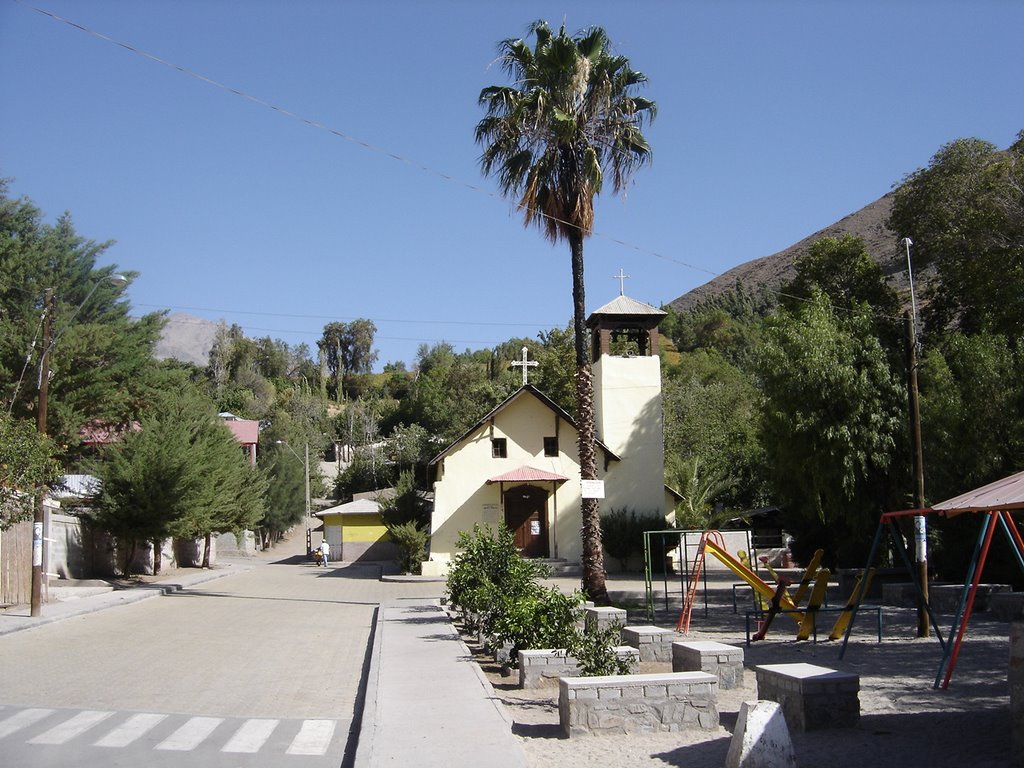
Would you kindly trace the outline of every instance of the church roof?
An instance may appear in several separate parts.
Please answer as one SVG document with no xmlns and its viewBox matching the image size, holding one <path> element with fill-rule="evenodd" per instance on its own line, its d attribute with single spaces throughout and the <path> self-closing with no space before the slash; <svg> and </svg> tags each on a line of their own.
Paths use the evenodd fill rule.
<svg viewBox="0 0 1024 768">
<path fill-rule="evenodd" d="M 435 464 L 451 452 L 468 437 L 483 425 L 504 410 L 518 398 L 528 394 L 534 397 L 571 425 L 574 429 L 578 429 L 576 422 L 568 413 L 533 385 L 525 384 L 513 393 L 497 406 L 475 423 L 459 437 L 448 445 L 438 454 L 430 460 L 429 465 Z M 596 440 L 597 445 L 606 455 L 610 459 L 617 461 L 621 458 L 599 440 Z"/>
<path fill-rule="evenodd" d="M 600 315 L 613 315 L 617 316 L 628 315 L 640 315 L 664 317 L 667 313 L 650 305 L 620 294 L 617 298 L 591 313 L 590 318 Z"/>
<path fill-rule="evenodd" d="M 564 482 L 570 480 L 567 477 L 528 466 L 525 465 L 516 469 L 488 479 L 486 482 L 489 484 L 505 482 L 522 482 L 541 481 Z"/>
</svg>

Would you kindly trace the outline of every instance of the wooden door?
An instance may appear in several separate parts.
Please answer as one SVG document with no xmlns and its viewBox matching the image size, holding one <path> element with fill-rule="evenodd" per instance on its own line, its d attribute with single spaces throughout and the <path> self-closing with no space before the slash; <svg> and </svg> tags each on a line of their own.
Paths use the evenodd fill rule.
<svg viewBox="0 0 1024 768">
<path fill-rule="evenodd" d="M 508 528 L 514 532 L 516 546 L 525 557 L 542 558 L 548 557 L 548 529 L 546 509 L 548 494 L 545 490 L 534 486 L 520 486 L 507 491 L 504 496 L 505 523 Z"/>
</svg>

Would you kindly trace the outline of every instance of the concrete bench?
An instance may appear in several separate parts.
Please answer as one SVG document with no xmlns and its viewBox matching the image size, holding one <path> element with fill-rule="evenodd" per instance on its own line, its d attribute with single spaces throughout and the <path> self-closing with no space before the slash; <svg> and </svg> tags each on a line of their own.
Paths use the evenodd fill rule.
<svg viewBox="0 0 1024 768">
<path fill-rule="evenodd" d="M 587 631 L 602 630 L 616 623 L 621 625 L 625 625 L 627 620 L 627 610 L 611 607 L 592 607 L 585 607 L 584 613 L 585 617 L 585 626 Z"/>
<path fill-rule="evenodd" d="M 579 675 L 579 662 L 564 649 L 533 649 L 518 651 L 519 687 L 525 689 L 539 688 L 558 685 L 558 679 L 562 677 L 574 677 Z M 636 669 L 639 662 L 638 650 L 629 646 L 619 646 L 615 650 L 618 657 L 631 660 L 631 669 Z"/>
<path fill-rule="evenodd" d="M 653 626 L 646 625 L 644 626 L 628 626 L 623 628 L 621 632 L 621 639 L 624 644 L 638 649 L 640 653 L 640 660 L 645 663 L 654 661 L 667 663 L 672 661 L 672 643 L 682 637 L 678 632 Z"/>
<path fill-rule="evenodd" d="M 989 608 L 994 618 L 1003 621 L 1019 621 L 1024 620 L 1024 592 L 999 592 L 991 595 Z"/>
<path fill-rule="evenodd" d="M 781 706 L 790 729 L 797 731 L 804 731 L 857 726 L 860 716 L 859 697 L 859 675 L 805 663 L 760 665 L 755 668 L 758 694 L 758 698 L 777 702 Z"/>
<path fill-rule="evenodd" d="M 700 671 L 715 675 L 718 679 L 720 689 L 725 690 L 741 687 L 743 683 L 744 655 L 742 648 L 713 641 L 676 641 L 671 644 L 673 672 Z"/>
<path fill-rule="evenodd" d="M 712 675 L 701 672 L 671 673 L 597 677 L 561 678 L 559 682 L 559 718 L 562 729 L 568 736 L 676 732 L 687 730 L 715 730 L 719 724 L 717 697 L 718 680 Z"/>
</svg>

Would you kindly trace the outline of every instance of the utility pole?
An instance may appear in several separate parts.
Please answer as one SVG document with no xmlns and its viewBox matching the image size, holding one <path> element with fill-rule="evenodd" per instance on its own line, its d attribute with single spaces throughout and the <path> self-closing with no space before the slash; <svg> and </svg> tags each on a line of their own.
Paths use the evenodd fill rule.
<svg viewBox="0 0 1024 768">
<path fill-rule="evenodd" d="M 40 435 L 47 435 L 47 415 L 49 372 L 49 354 L 52 341 L 52 324 L 54 309 L 54 293 L 52 288 L 46 288 L 43 307 L 44 316 L 42 349 L 38 387 L 37 430 Z M 44 501 L 45 497 L 44 487 L 38 489 L 39 497 L 34 511 L 32 553 L 32 571 L 30 609 L 30 616 L 35 617 L 41 616 L 43 567 L 43 531 L 45 519 Z"/>
<path fill-rule="evenodd" d="M 914 502 L 917 509 L 925 509 L 924 471 L 918 384 L 917 327 L 916 305 L 910 249 L 912 242 L 910 238 L 901 240 L 906 250 L 912 309 L 906 314 L 907 326 L 907 350 L 908 388 L 913 454 L 913 464 L 915 484 Z M 918 605 L 918 637 L 928 637 L 930 633 L 930 621 L 926 607 L 929 597 L 929 583 L 927 553 L 927 523 L 924 515 L 914 515 L 914 528 L 915 557 L 921 593 Z"/>
<path fill-rule="evenodd" d="M 304 463 L 305 475 L 305 506 L 307 555 L 311 554 L 312 550 L 311 545 L 311 506 L 310 483 L 309 446 L 309 442 L 305 441 L 305 459 Z"/>
</svg>

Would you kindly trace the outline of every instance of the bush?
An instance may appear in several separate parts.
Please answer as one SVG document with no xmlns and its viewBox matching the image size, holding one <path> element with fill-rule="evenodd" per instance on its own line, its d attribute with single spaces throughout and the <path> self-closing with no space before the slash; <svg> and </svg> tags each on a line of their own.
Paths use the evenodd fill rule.
<svg viewBox="0 0 1024 768">
<path fill-rule="evenodd" d="M 417 526 L 415 522 L 410 521 L 388 526 L 389 533 L 400 552 L 399 566 L 403 574 L 419 574 L 424 557 L 429 536 L 426 530 Z"/>
<path fill-rule="evenodd" d="M 583 631 L 574 632 L 567 648 L 568 652 L 578 660 L 580 676 L 626 675 L 632 672 L 630 659 L 619 657 L 615 650 L 619 644 L 622 627 L 621 622 L 615 622 L 603 629 L 589 628 Z"/>
<path fill-rule="evenodd" d="M 471 533 L 461 532 L 457 542 L 459 552 L 453 560 L 446 583 L 446 594 L 450 603 L 468 614 L 477 616 L 478 628 L 488 634 L 493 634 L 493 624 L 503 605 L 509 605 L 522 598 L 537 594 L 535 580 L 549 576 L 549 570 L 542 564 L 524 559 L 515 547 L 513 532 L 501 525 L 495 534 L 490 527 L 477 524 Z"/>
<path fill-rule="evenodd" d="M 546 589 L 535 584 L 534 589 L 513 598 L 501 598 L 492 625 L 493 634 L 498 642 L 511 644 L 510 658 L 514 667 L 517 663 L 519 650 L 563 647 L 576 631 L 576 622 L 584 601 L 583 594 L 577 591 L 567 596 L 554 587 Z"/>
<path fill-rule="evenodd" d="M 638 513 L 634 510 L 620 509 L 611 509 L 608 514 L 601 517 L 600 523 L 604 548 L 610 556 L 616 559 L 623 571 L 627 569 L 630 557 L 634 554 L 642 556 L 644 549 L 644 532 L 649 531 L 667 530 L 670 526 L 661 515 L 655 512 Z M 667 548 L 652 540 L 652 546 L 656 551 L 652 553 L 652 562 L 660 563 L 671 546 Z"/>
</svg>

